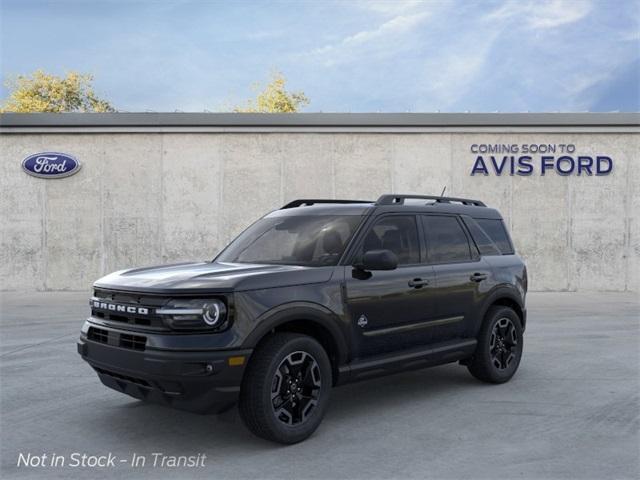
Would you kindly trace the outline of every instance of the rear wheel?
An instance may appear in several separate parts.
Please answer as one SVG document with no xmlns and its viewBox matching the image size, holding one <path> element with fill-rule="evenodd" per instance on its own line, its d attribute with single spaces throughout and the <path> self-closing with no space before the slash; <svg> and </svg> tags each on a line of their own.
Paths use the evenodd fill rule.
<svg viewBox="0 0 640 480">
<path fill-rule="evenodd" d="M 297 443 L 307 438 L 316 430 L 324 415 L 328 402 L 332 381 L 331 365 L 326 352 L 316 340 L 308 336 L 290 333 L 278 333 L 266 339 L 256 350 L 252 356 L 243 380 L 239 404 L 240 414 L 249 430 L 257 436 L 273 441 L 286 444 Z"/>
<path fill-rule="evenodd" d="M 482 381 L 492 383 L 503 383 L 507 381 L 515 374 L 521 359 L 523 348 L 523 340 L 522 329 L 519 317 L 511 308 L 502 306 L 495 306 L 490 308 L 485 317 L 478 339 L 477 349 L 468 366 L 470 373 L 476 378 Z"/>
</svg>

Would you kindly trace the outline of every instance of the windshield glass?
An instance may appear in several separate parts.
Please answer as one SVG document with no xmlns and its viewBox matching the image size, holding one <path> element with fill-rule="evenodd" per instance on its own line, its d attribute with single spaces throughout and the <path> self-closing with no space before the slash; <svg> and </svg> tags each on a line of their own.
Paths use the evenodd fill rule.
<svg viewBox="0 0 640 480">
<path fill-rule="evenodd" d="M 341 216 L 331 215 L 310 215 L 308 216 L 287 216 L 264 218 L 256 222 L 232 242 L 215 260 L 221 262 L 300 265 L 300 266 L 331 266 L 337 264 L 348 242 L 361 220 L 362 216 L 346 215 Z"/>
</svg>

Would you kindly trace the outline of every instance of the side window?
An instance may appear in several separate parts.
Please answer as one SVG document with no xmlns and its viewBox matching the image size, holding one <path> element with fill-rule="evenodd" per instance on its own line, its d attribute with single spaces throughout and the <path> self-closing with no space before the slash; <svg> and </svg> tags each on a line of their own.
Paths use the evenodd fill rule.
<svg viewBox="0 0 640 480">
<path fill-rule="evenodd" d="M 471 253 L 469 243 L 466 235 L 461 225 L 456 217 L 442 216 L 422 216 L 426 236 L 428 256 L 429 262 L 434 263 L 458 262 L 471 260 Z"/>
<path fill-rule="evenodd" d="M 387 249 L 395 253 L 398 258 L 399 265 L 419 263 L 420 259 L 419 252 L 420 248 L 415 216 L 391 216 L 383 218 L 374 224 L 367 234 L 363 244 L 360 254 L 370 250 Z"/>
<path fill-rule="evenodd" d="M 502 220 L 498 219 L 476 219 L 476 220 L 480 226 L 497 246 L 503 255 L 511 254 L 515 253 L 508 236 Z"/>
<path fill-rule="evenodd" d="M 502 253 L 500 250 L 486 233 L 472 217 L 463 217 L 463 220 L 467 227 L 481 254 L 484 255 L 501 255 Z"/>
</svg>

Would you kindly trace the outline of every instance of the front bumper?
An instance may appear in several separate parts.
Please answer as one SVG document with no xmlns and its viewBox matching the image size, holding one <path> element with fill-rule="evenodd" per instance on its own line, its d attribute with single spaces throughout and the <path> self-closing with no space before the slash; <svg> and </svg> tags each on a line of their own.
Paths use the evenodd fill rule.
<svg viewBox="0 0 640 480">
<path fill-rule="evenodd" d="M 77 343 L 78 354 L 94 368 L 103 384 L 113 389 L 136 398 L 198 413 L 218 413 L 230 407 L 237 401 L 243 374 L 252 350 L 221 350 L 173 351 L 148 348 L 140 351 L 91 340 L 84 331 Z M 243 363 L 239 365 L 238 357 L 244 357 Z M 120 333 L 115 330 L 110 330 L 115 336 Z M 235 361 L 229 361 L 229 357 L 234 357 Z"/>
</svg>

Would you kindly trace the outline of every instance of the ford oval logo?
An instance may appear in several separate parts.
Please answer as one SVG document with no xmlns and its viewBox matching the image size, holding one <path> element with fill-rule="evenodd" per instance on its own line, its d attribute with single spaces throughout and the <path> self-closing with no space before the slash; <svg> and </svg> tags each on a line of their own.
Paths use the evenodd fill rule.
<svg viewBox="0 0 640 480">
<path fill-rule="evenodd" d="M 23 160 L 22 165 L 23 170 L 28 174 L 36 177 L 45 178 L 60 178 L 69 176 L 75 174 L 81 167 L 80 162 L 72 156 L 67 154 L 56 152 L 44 152 L 31 155 Z"/>
</svg>

